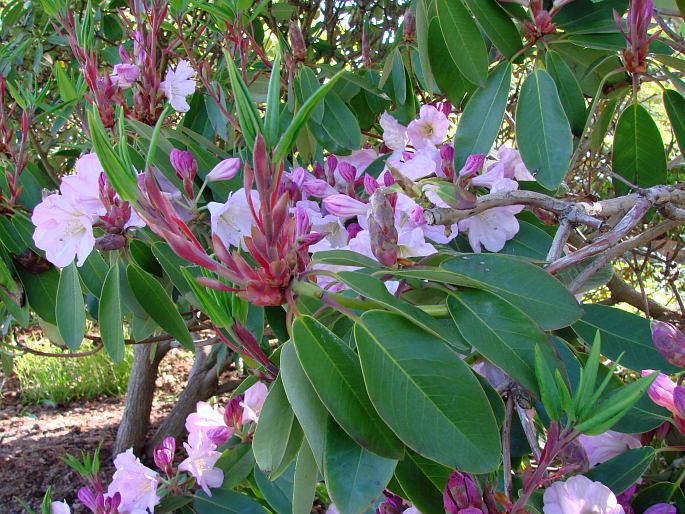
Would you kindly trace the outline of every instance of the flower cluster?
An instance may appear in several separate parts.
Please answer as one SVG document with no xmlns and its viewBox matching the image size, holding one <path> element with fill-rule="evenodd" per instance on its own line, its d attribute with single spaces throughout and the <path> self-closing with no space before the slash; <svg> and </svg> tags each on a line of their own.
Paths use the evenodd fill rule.
<svg viewBox="0 0 685 514">
<path fill-rule="evenodd" d="M 121 201 L 107 182 L 102 166 L 95 153 L 89 153 L 78 159 L 75 164 L 75 174 L 63 177 L 58 193 L 51 194 L 35 207 L 31 220 L 35 226 L 33 238 L 37 247 L 45 251 L 47 260 L 59 267 L 64 267 L 70 264 L 76 256 L 78 266 L 82 265 L 95 246 L 103 250 L 111 250 L 123 247 L 126 243 L 126 236 L 129 229 L 143 227 L 144 223 L 127 202 Z M 94 230 L 100 228 L 103 234 L 96 239 Z"/>
<path fill-rule="evenodd" d="M 114 460 L 115 472 L 106 491 L 97 475 L 82 476 L 86 485 L 79 490 L 77 495 L 82 504 L 95 514 L 139 514 L 152 513 L 164 494 L 169 491 L 188 492 L 195 483 L 210 497 L 212 488 L 220 487 L 224 479 L 223 471 L 215 466 L 221 454 L 218 448 L 226 444 L 233 435 L 239 432 L 247 434 L 258 421 L 260 412 L 267 394 L 267 387 L 258 381 L 240 396 L 236 396 L 228 402 L 223 412 L 217 406 L 213 407 L 205 402 L 197 402 L 196 411 L 186 417 L 187 442 L 182 443 L 188 457 L 178 465 L 178 471 L 189 475 L 175 474 L 173 468 L 176 451 L 176 440 L 169 436 L 153 450 L 154 462 L 161 474 L 146 466 L 134 455 L 131 449 L 117 455 Z M 66 502 L 52 502 L 52 514 L 70 514 L 71 510 Z"/>
</svg>

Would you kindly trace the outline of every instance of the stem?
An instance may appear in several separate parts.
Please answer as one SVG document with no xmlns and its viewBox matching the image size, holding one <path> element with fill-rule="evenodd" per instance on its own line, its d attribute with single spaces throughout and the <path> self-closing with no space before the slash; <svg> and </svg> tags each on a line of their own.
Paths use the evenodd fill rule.
<svg viewBox="0 0 685 514">
<path fill-rule="evenodd" d="M 149 149 L 146 157 L 145 166 L 145 172 L 149 169 L 152 162 L 154 158 L 156 152 L 157 144 L 161 130 L 164 120 L 169 113 L 171 109 L 170 105 L 166 105 L 155 126 L 151 136 Z"/>
</svg>

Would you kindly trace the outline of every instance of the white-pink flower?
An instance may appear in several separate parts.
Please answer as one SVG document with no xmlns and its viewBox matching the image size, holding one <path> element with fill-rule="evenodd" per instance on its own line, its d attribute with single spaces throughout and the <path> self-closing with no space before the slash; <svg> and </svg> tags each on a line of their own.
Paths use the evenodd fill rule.
<svg viewBox="0 0 685 514">
<path fill-rule="evenodd" d="M 498 151 L 498 159 L 505 169 L 505 176 L 521 181 L 535 181 L 534 177 L 526 167 L 518 150 L 503 145 Z"/>
<path fill-rule="evenodd" d="M 183 444 L 188 456 L 179 466 L 178 470 L 188 472 L 195 478 L 197 483 L 209 497 L 211 495 L 210 488 L 218 488 L 223 482 L 224 475 L 222 470 L 215 467 L 216 462 L 222 454 L 216 450 L 216 446 L 208 440 L 197 439 Z"/>
<path fill-rule="evenodd" d="M 99 180 L 102 173 L 104 173 L 104 169 L 95 153 L 87 153 L 75 161 L 75 174 L 64 176 L 61 181 L 60 188 L 60 193 L 85 212 L 92 216 L 105 214 L 106 210 L 100 199 L 99 190 Z"/>
<path fill-rule="evenodd" d="M 139 74 L 139 69 L 137 65 L 124 63 L 114 65 L 113 72 L 110 76 L 113 83 L 122 89 L 130 88 L 138 78 Z"/>
<path fill-rule="evenodd" d="M 640 448 L 642 445 L 638 436 L 631 434 L 624 434 L 610 430 L 597 436 L 579 435 L 579 441 L 585 450 L 591 469 L 597 465 L 621 454 L 630 449 Z"/>
<path fill-rule="evenodd" d="M 116 470 L 108 489 L 108 496 L 111 497 L 118 492 L 121 497 L 121 503 L 118 511 L 123 514 L 128 513 L 137 513 L 154 512 L 154 508 L 159 502 L 161 498 L 157 495 L 158 477 L 156 472 L 142 464 L 134 454 L 131 448 L 125 452 L 119 454 L 114 460 Z"/>
<path fill-rule="evenodd" d="M 51 514 L 71 514 L 71 510 L 69 506 L 66 501 L 59 502 L 53 501 L 51 504 Z"/>
<path fill-rule="evenodd" d="M 248 204 L 244 188 L 240 188 L 230 194 L 226 202 L 222 204 L 215 202 L 208 203 L 207 207 L 210 213 L 212 233 L 217 235 L 222 242 L 227 246 L 239 247 L 242 242 L 244 236 L 249 236 L 255 221 Z M 251 199 L 254 208 L 258 213 L 260 206 L 260 202 L 258 192 L 254 190 L 250 191 Z"/>
<path fill-rule="evenodd" d="M 407 128 L 407 134 L 411 142 L 415 148 L 419 148 L 431 145 L 437 145 L 443 142 L 446 136 L 449 126 L 449 122 L 446 116 L 432 105 L 423 105 L 420 109 L 420 115 L 418 119 L 411 122 Z"/>
<path fill-rule="evenodd" d="M 33 239 L 37 247 L 45 251 L 47 260 L 61 268 L 68 266 L 77 257 L 77 266 L 81 266 L 94 248 L 95 240 L 92 227 L 93 217 L 90 213 L 86 212 L 77 204 L 72 203 L 67 197 L 56 194 L 51 194 L 35 207 L 31 218 L 35 228 L 33 235 Z"/>
<path fill-rule="evenodd" d="M 582 475 L 574 476 L 563 482 L 558 480 L 545 490 L 543 498 L 543 514 L 625 514 L 623 507 L 619 504 L 615 495 L 610 489 L 600 482 L 595 482 Z"/>
<path fill-rule="evenodd" d="M 323 205 L 330 214 L 343 218 L 347 218 L 355 216 L 365 216 L 370 207 L 369 205 L 345 194 L 333 194 L 323 199 Z"/>
<path fill-rule="evenodd" d="M 212 406 L 206 402 L 199 401 L 196 405 L 196 411 L 187 416 L 185 425 L 189 435 L 189 440 L 196 438 L 209 440 L 216 445 L 224 444 L 233 434 L 233 428 L 226 425 L 223 414 L 216 405 Z"/>
<path fill-rule="evenodd" d="M 394 159 L 389 161 L 388 164 L 395 168 L 404 176 L 412 180 L 417 180 L 435 174 L 438 167 L 433 157 L 433 153 L 428 147 L 417 151 L 413 154 L 412 158 L 402 161 Z"/>
<path fill-rule="evenodd" d="M 243 400 L 240 404 L 243 408 L 243 413 L 242 422 L 244 423 L 253 422 L 258 423 L 260 414 L 265 400 L 268 394 L 268 388 L 262 382 L 257 382 L 246 390 L 244 394 Z"/>
<path fill-rule="evenodd" d="M 241 162 L 239 158 L 227 158 L 218 163 L 207 175 L 206 178 L 207 182 L 230 180 L 239 172 Z"/>
<path fill-rule="evenodd" d="M 195 75 L 195 71 L 186 60 L 181 60 L 174 71 L 169 67 L 166 72 L 165 79 L 160 85 L 160 87 L 173 108 L 178 112 L 186 112 L 190 110 L 190 107 L 186 100 L 186 96 L 194 94 L 196 87 L 196 82 L 191 78 Z"/>
<path fill-rule="evenodd" d="M 380 124 L 383 130 L 383 141 L 387 147 L 393 150 L 403 150 L 407 143 L 407 128 L 401 124 L 391 115 L 386 111 L 380 116 Z"/>
</svg>

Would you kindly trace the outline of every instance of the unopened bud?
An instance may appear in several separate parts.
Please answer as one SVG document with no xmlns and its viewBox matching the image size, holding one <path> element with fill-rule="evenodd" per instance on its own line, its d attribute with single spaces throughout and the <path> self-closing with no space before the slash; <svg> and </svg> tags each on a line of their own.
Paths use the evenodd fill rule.
<svg viewBox="0 0 685 514">
<path fill-rule="evenodd" d="M 455 471 L 450 476 L 447 483 L 443 498 L 445 511 L 449 514 L 459 514 L 462 509 L 472 509 L 468 512 L 476 512 L 480 511 L 487 514 L 487 511 L 483 504 L 482 497 L 474 480 L 470 475 Z"/>
<path fill-rule="evenodd" d="M 386 171 L 383 176 L 383 180 L 385 187 L 389 187 L 393 185 L 396 181 L 395 179 L 389 171 Z"/>
<path fill-rule="evenodd" d="M 130 61 L 130 55 L 129 55 L 127 50 L 126 49 L 123 45 L 120 45 L 118 49 L 119 56 L 122 63 L 129 63 Z"/>
<path fill-rule="evenodd" d="M 470 154 L 459 173 L 459 177 L 471 178 L 475 176 L 483 167 L 485 160 L 485 154 Z"/>
<path fill-rule="evenodd" d="M 95 244 L 95 248 L 100 251 L 111 251 L 118 250 L 126 246 L 126 237 L 120 234 L 106 234 L 96 239 Z"/>
<path fill-rule="evenodd" d="M 225 444 L 230 438 L 233 434 L 234 429 L 227 427 L 215 427 L 207 431 L 207 436 L 210 441 L 217 446 L 221 446 Z"/>
<path fill-rule="evenodd" d="M 454 158 L 454 150 L 453 146 L 448 144 L 445 144 L 441 146 L 440 151 L 440 156 L 442 161 L 452 162 Z"/>
<path fill-rule="evenodd" d="M 320 179 L 324 179 L 325 177 L 325 173 L 323 169 L 323 167 L 321 163 L 317 161 L 317 162 L 314 163 L 313 168 L 313 173 L 316 178 Z"/>
<path fill-rule="evenodd" d="M 435 105 L 436 109 L 446 116 L 447 118 L 451 113 L 453 108 L 452 104 L 448 101 L 446 100 L 442 100 L 444 101 L 437 102 Z"/>
<path fill-rule="evenodd" d="M 685 387 L 681 386 L 675 386 L 673 393 L 673 403 L 679 417 L 685 419 Z"/>
<path fill-rule="evenodd" d="M 182 180 L 186 179 L 193 180 L 197 172 L 197 163 L 193 155 L 190 151 L 183 151 L 175 149 L 172 149 L 170 155 L 170 161 L 175 171 L 178 178 Z"/>
<path fill-rule="evenodd" d="M 402 514 L 404 505 L 404 502 L 402 498 L 387 491 L 384 491 L 385 499 L 377 508 L 375 512 L 377 514 Z"/>
<path fill-rule="evenodd" d="M 685 367 L 685 334 L 676 328 L 674 324 L 654 320 L 650 324 L 651 328 L 653 345 L 663 358 L 672 364 L 681 367 Z"/>
<path fill-rule="evenodd" d="M 96 512 L 96 495 L 87 487 L 82 487 L 77 491 L 77 496 L 79 500 L 82 504 L 93 512 Z"/>
<path fill-rule="evenodd" d="M 369 175 L 365 173 L 363 180 L 364 188 L 366 193 L 370 196 L 378 189 L 380 188 L 380 185 L 376 179 Z"/>
<path fill-rule="evenodd" d="M 159 470 L 166 474 L 168 476 L 172 476 L 172 465 L 175 453 L 176 447 L 175 439 L 170 436 L 165 438 L 161 444 L 156 446 L 153 450 L 153 455 L 154 461 Z"/>
<path fill-rule="evenodd" d="M 395 225 L 394 214 L 394 210 L 387 196 L 379 190 L 371 196 L 371 206 L 372 212 L 368 219 L 368 227 L 372 252 L 379 262 L 387 266 L 392 266 L 397 262 L 398 252 L 398 233 Z"/>
<path fill-rule="evenodd" d="M 206 179 L 208 182 L 212 182 L 230 180 L 236 176 L 240 168 L 240 158 L 229 158 L 221 161 L 207 174 Z"/>
<path fill-rule="evenodd" d="M 238 428 L 242 425 L 243 409 L 240 403 L 244 400 L 242 395 L 238 395 L 231 399 L 227 404 L 224 411 L 224 420 L 227 426 L 232 427 Z"/>
<path fill-rule="evenodd" d="M 403 29 L 403 38 L 405 42 L 412 42 L 415 40 L 416 30 L 416 20 L 414 12 L 410 9 L 407 9 L 404 14 Z"/>
<path fill-rule="evenodd" d="M 351 223 L 347 226 L 348 238 L 352 239 L 356 237 L 363 229 L 359 223 Z"/>
<path fill-rule="evenodd" d="M 368 205 L 345 194 L 333 194 L 323 199 L 323 205 L 327 211 L 327 212 L 336 216 L 346 218 L 366 214 L 368 210 Z"/>
<path fill-rule="evenodd" d="M 338 194 L 338 191 L 325 181 L 320 179 L 310 179 L 303 182 L 301 188 L 302 192 L 307 195 L 322 198 Z"/>
<path fill-rule="evenodd" d="M 344 161 L 339 164 L 338 169 L 339 172 L 344 181 L 348 183 L 354 183 L 356 176 L 357 171 L 356 167 Z"/>
<path fill-rule="evenodd" d="M 288 31 L 293 55 L 293 59 L 297 62 L 303 62 L 306 60 L 307 54 L 306 44 L 303 35 L 297 22 L 292 19 L 289 23 L 289 31 Z"/>
<path fill-rule="evenodd" d="M 336 156 L 335 155 L 331 155 L 327 158 L 326 162 L 326 166 L 329 173 L 330 173 L 334 172 L 337 168 L 338 164 L 338 160 Z"/>
</svg>

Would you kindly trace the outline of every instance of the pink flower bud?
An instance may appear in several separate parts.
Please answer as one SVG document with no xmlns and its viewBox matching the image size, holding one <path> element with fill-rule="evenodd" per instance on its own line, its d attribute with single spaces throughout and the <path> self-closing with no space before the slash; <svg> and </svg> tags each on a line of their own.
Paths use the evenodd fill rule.
<svg viewBox="0 0 685 514">
<path fill-rule="evenodd" d="M 442 161 L 452 162 L 454 158 L 454 149 L 452 145 L 447 144 L 443 144 L 440 149 L 440 156 Z"/>
<path fill-rule="evenodd" d="M 347 226 L 348 238 L 352 239 L 356 237 L 359 232 L 363 231 L 363 229 L 360 224 L 356 223 L 351 223 Z"/>
<path fill-rule="evenodd" d="M 685 367 L 685 334 L 676 328 L 673 324 L 659 321 L 653 319 L 651 326 L 653 345 L 662 356 L 670 363 L 680 367 Z"/>
<path fill-rule="evenodd" d="M 121 44 L 118 49 L 119 56 L 122 62 L 122 63 L 126 63 L 130 62 L 130 56 L 127 51 L 125 47 Z"/>
<path fill-rule="evenodd" d="M 335 155 L 331 155 L 327 158 L 326 165 L 326 166 L 329 172 L 330 173 L 334 172 L 337 168 L 338 164 L 338 160 L 336 156 Z"/>
<path fill-rule="evenodd" d="M 449 477 L 443 497 L 444 501 L 444 508 L 448 514 L 457 514 L 476 513 L 481 512 L 487 514 L 487 511 L 483 504 L 482 497 L 473 479 L 470 475 L 455 471 Z"/>
<path fill-rule="evenodd" d="M 121 249 L 125 247 L 127 242 L 126 237 L 121 234 L 106 234 L 96 239 L 95 244 L 95 248 L 100 251 L 113 251 Z"/>
<path fill-rule="evenodd" d="M 172 149 L 170 155 L 170 161 L 179 179 L 183 180 L 187 178 L 191 181 L 193 180 L 197 172 L 197 163 L 193 155 L 190 151 L 183 151 L 175 149 Z"/>
<path fill-rule="evenodd" d="M 306 209 L 299 204 L 295 209 L 296 231 L 297 235 L 300 236 L 306 235 L 309 231 L 311 227 L 311 225 L 308 214 Z"/>
<path fill-rule="evenodd" d="M 366 193 L 370 196 L 378 189 L 381 187 L 378 181 L 371 176 L 366 173 L 363 178 L 363 182 Z"/>
<path fill-rule="evenodd" d="M 673 412 L 675 411 L 674 400 L 673 396 L 676 385 L 668 376 L 660 372 L 658 376 L 651 385 L 648 390 L 648 395 L 652 401 L 658 405 L 667 409 Z M 650 375 L 656 371 L 652 370 L 642 370 L 641 374 L 643 377 Z"/>
<path fill-rule="evenodd" d="M 240 403 L 243 402 L 243 395 L 238 395 L 230 400 L 227 404 L 224 411 L 224 420 L 227 426 L 232 427 L 239 428 L 242 424 L 243 412 L 243 408 Z"/>
<path fill-rule="evenodd" d="M 309 196 L 313 196 L 315 197 L 322 198 L 337 194 L 338 191 L 325 181 L 318 179 L 311 179 L 304 182 L 301 187 L 302 192 Z"/>
<path fill-rule="evenodd" d="M 368 205 L 345 194 L 333 194 L 323 199 L 323 205 L 327 211 L 329 213 L 342 218 L 347 218 L 359 215 L 365 215 L 368 210 Z"/>
<path fill-rule="evenodd" d="M 380 262 L 386 266 L 392 266 L 397 262 L 398 250 L 398 232 L 395 226 L 394 210 L 388 197 L 379 190 L 371 198 L 372 212 L 368 219 L 371 249 L 374 255 Z"/>
<path fill-rule="evenodd" d="M 154 461 L 157 467 L 168 476 L 172 476 L 172 465 L 176 448 L 175 439 L 168 435 L 161 444 L 156 446 L 153 450 L 153 455 Z"/>
<path fill-rule="evenodd" d="M 224 444 L 229 440 L 232 435 L 234 430 L 232 428 L 224 427 L 215 427 L 217 428 L 212 428 L 207 431 L 207 436 L 210 441 L 215 445 L 220 446 Z"/>
<path fill-rule="evenodd" d="M 212 182 L 230 180 L 235 177 L 239 170 L 241 163 L 239 158 L 229 158 L 221 161 L 207 174 L 206 179 L 208 182 Z"/>
<path fill-rule="evenodd" d="M 660 504 L 653 505 L 643 512 L 646 514 L 677 514 L 678 511 L 676 507 L 673 505 L 665 503 L 658 503 Z"/>
<path fill-rule="evenodd" d="M 303 35 L 297 22 L 292 19 L 289 23 L 289 28 L 288 32 L 292 50 L 293 59 L 297 62 L 304 62 L 307 56 L 307 52 L 305 40 Z"/>
<path fill-rule="evenodd" d="M 452 111 L 453 108 L 450 102 L 446 100 L 442 100 L 444 101 L 437 102 L 435 105 L 436 109 L 446 116 L 446 117 L 450 115 Z"/>
<path fill-rule="evenodd" d="M 338 170 L 341 176 L 345 182 L 352 183 L 355 181 L 357 170 L 354 166 L 344 161 L 338 165 Z"/>
<path fill-rule="evenodd" d="M 322 164 L 319 162 L 315 162 L 313 166 L 313 173 L 316 178 L 320 179 L 324 179 L 325 177 L 325 172 L 324 172 Z"/>
<path fill-rule="evenodd" d="M 138 78 L 139 74 L 139 67 L 133 64 L 121 63 L 114 65 L 112 74 L 110 78 L 115 85 L 122 89 L 126 89 L 132 86 Z"/>
<path fill-rule="evenodd" d="M 416 20 L 414 12 L 410 9 L 407 9 L 404 14 L 403 27 L 403 37 L 404 41 L 411 42 L 415 41 L 416 29 Z"/>
<path fill-rule="evenodd" d="M 87 487 L 82 487 L 77 491 L 77 496 L 80 502 L 89 509 L 93 512 L 96 512 L 96 497 L 94 493 Z"/>
<path fill-rule="evenodd" d="M 485 160 L 485 154 L 471 154 L 467 159 L 463 167 L 459 172 L 459 176 L 469 178 L 474 177 L 483 167 Z"/>
<path fill-rule="evenodd" d="M 681 386 L 675 386 L 673 393 L 673 403 L 678 416 L 685 419 L 685 387 Z"/>
<path fill-rule="evenodd" d="M 402 514 L 404 510 L 404 502 L 402 498 L 389 492 L 390 491 L 384 491 L 385 499 L 376 509 L 376 514 Z"/>
<path fill-rule="evenodd" d="M 395 183 L 395 179 L 389 171 L 386 171 L 383 176 L 383 180 L 385 187 L 389 187 L 393 185 Z"/>
</svg>

